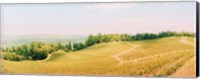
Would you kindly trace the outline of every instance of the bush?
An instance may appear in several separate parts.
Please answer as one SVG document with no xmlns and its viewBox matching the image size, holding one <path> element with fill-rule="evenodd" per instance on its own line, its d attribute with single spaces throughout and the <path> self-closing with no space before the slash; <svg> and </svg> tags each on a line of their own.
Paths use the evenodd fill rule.
<svg viewBox="0 0 200 79">
<path fill-rule="evenodd" d="M 46 58 L 48 54 L 43 52 L 36 52 L 38 53 L 34 53 L 32 56 L 33 61 L 34 60 L 38 60 L 45 59 Z"/>
<path fill-rule="evenodd" d="M 11 53 L 6 52 L 2 53 L 2 58 L 6 60 L 17 61 L 24 60 L 25 58 L 25 57 L 18 55 L 15 54 L 17 53 Z"/>
</svg>

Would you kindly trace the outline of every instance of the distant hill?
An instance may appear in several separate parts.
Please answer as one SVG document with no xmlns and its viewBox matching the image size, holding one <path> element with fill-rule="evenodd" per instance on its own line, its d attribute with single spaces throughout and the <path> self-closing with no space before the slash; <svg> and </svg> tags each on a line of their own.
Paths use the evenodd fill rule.
<svg viewBox="0 0 200 79">
<path fill-rule="evenodd" d="M 59 42 L 63 44 L 70 42 L 68 41 L 75 42 L 84 42 L 87 38 L 87 36 L 85 35 L 8 35 L 10 36 L 6 35 L 8 36 L 4 36 L 0 37 L 3 39 L 1 39 L 2 43 L 2 47 L 5 47 L 13 45 L 15 46 L 16 45 L 25 44 L 29 44 L 34 41 L 44 42 L 49 43 L 57 43 Z"/>
</svg>

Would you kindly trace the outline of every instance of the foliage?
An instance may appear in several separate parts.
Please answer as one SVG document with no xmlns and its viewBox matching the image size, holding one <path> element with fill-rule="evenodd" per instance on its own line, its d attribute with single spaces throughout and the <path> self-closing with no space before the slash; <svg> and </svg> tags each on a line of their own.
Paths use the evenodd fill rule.
<svg viewBox="0 0 200 79">
<path fill-rule="evenodd" d="M 2 58 L 6 60 L 17 61 L 19 61 L 25 59 L 25 57 L 18 55 L 15 54 L 17 53 L 13 53 L 3 52 L 2 54 Z"/>
<path fill-rule="evenodd" d="M 23 59 L 27 59 L 38 60 L 45 59 L 49 53 L 51 53 L 60 50 L 64 50 L 66 52 L 75 51 L 80 50 L 93 45 L 105 42 L 123 41 L 133 41 L 146 40 L 160 38 L 172 36 L 189 36 L 193 37 L 194 35 L 194 33 L 184 32 L 179 32 L 181 33 L 168 31 L 166 32 L 161 32 L 157 34 L 151 33 L 139 33 L 135 35 L 125 34 L 100 34 L 100 33 L 96 35 L 89 35 L 87 40 L 83 43 L 74 43 L 69 41 L 68 44 L 63 45 L 63 44 L 59 43 L 61 42 L 54 44 L 47 44 L 43 42 L 32 42 L 31 44 L 27 45 L 26 44 L 18 46 L 15 47 L 15 46 L 3 48 L 2 51 L 5 52 L 13 53 L 17 55 L 16 57 L 21 56 L 26 58 Z M 16 59 L 12 59 L 8 58 L 8 60 L 14 60 Z"/>
<path fill-rule="evenodd" d="M 125 34 L 109 34 L 101 35 L 103 34 L 91 35 L 93 34 L 89 35 L 89 36 L 85 43 L 87 47 L 88 46 L 89 46 L 100 43 L 105 42 L 121 41 L 133 41 L 146 40 L 160 38 L 172 36 L 185 36 L 194 37 L 194 33 L 184 32 L 177 33 L 179 32 L 166 31 L 168 32 L 161 32 L 157 34 L 151 33 L 139 33 L 135 35 Z"/>
</svg>

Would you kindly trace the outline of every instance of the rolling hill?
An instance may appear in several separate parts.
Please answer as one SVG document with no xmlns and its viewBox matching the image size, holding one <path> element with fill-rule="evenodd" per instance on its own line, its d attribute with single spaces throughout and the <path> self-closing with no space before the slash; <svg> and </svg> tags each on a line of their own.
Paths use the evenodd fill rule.
<svg viewBox="0 0 200 79">
<path fill-rule="evenodd" d="M 195 49 L 194 51 L 195 45 L 194 47 L 195 42 L 193 37 L 168 37 L 164 38 L 149 40 L 140 41 L 124 42 L 118 42 L 100 43 L 78 51 L 67 53 L 61 50 L 55 52 L 50 55 L 48 55 L 47 59 L 38 61 L 21 61 L 17 62 L 13 61 L 2 60 L 2 74 L 38 74 L 61 75 L 82 75 L 105 76 L 161 76 L 166 77 L 164 76 L 184 77 L 184 75 L 175 75 L 178 74 L 184 74 L 188 72 L 181 73 L 180 70 L 186 69 L 185 71 L 195 72 L 193 69 L 187 69 L 188 66 L 184 67 L 188 61 L 192 61 L 190 64 L 195 64 L 195 61 L 190 59 L 194 59 L 195 55 Z M 195 77 L 195 73 L 187 76 L 188 77 Z M 194 66 L 196 65 L 189 65 Z"/>
</svg>

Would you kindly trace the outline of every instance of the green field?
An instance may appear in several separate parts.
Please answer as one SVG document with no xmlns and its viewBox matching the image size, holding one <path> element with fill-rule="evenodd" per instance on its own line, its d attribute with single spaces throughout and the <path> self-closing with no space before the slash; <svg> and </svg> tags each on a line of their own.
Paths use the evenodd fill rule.
<svg viewBox="0 0 200 79">
<path fill-rule="evenodd" d="M 189 60 L 195 56 L 194 43 L 195 45 L 194 37 L 167 37 L 165 38 L 156 39 L 150 40 L 139 41 L 125 42 L 112 42 L 96 44 L 94 45 L 78 51 L 72 52 L 67 53 L 61 50 L 55 52 L 48 56 L 48 58 L 44 60 L 33 61 L 29 60 L 19 61 L 14 61 L 2 60 L 2 67 L 1 72 L 4 74 L 37 74 L 60 75 L 81 75 L 104 76 L 169 76 L 173 74 Z M 176 77 L 182 77 L 181 76 Z"/>
</svg>

